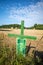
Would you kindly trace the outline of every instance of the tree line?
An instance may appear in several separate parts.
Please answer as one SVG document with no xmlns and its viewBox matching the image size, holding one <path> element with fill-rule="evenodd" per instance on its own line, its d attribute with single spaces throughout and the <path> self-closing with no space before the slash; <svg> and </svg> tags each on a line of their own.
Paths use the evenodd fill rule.
<svg viewBox="0 0 43 65">
<path fill-rule="evenodd" d="M 1 25 L 0 28 L 11 28 L 11 27 L 19 29 L 21 28 L 21 25 L 19 24 L 10 24 L 8 25 Z M 28 27 L 23 27 L 26 29 L 36 29 L 43 30 L 43 24 L 34 24 L 34 26 Z"/>
</svg>

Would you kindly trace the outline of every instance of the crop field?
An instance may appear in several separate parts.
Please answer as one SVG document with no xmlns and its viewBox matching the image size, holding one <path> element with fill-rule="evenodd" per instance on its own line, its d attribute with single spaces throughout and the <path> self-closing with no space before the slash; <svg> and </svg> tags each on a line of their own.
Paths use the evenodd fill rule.
<svg viewBox="0 0 43 65">
<path fill-rule="evenodd" d="M 26 44 L 28 47 L 31 42 L 31 45 L 29 46 L 37 47 L 35 48 L 41 51 L 43 51 L 43 30 L 33 30 L 35 29 L 31 30 L 25 29 L 24 31 L 24 35 L 31 36 L 36 36 L 38 38 L 35 40 L 26 39 Z M 16 38 L 14 37 L 8 37 L 8 33 L 15 34 L 20 34 L 21 30 L 20 32 L 20 29 L 15 29 L 11 30 L 4 30 L 0 31 L 0 40 L 2 38 L 4 43 L 9 44 L 11 47 L 14 43 L 15 46 L 16 42 Z"/>
<path fill-rule="evenodd" d="M 35 49 L 35 51 L 38 51 L 38 52 L 43 52 L 43 30 L 34 30 L 34 29 L 33 30 L 24 29 L 24 35 L 27 35 L 27 36 L 36 36 L 37 38 L 36 40 L 30 40 L 30 39 L 26 39 L 26 49 L 28 50 L 26 52 L 28 55 L 33 56 L 33 53 Z M 10 29 L 10 30 L 5 29 L 5 30 L 0 30 L 0 48 L 1 48 L 1 45 L 6 46 L 6 47 L 9 47 L 11 50 L 13 46 L 13 50 L 16 47 L 16 38 L 15 37 L 10 37 L 8 36 L 8 33 L 11 33 L 11 34 L 20 34 L 21 31 L 20 29 Z M 23 62 L 24 64 L 15 64 L 15 62 L 17 63 L 18 61 L 17 62 L 16 61 L 14 61 L 14 64 L 8 64 L 8 63 L 4 65 L 24 65 L 25 64 L 25 62 Z M 1 65 L 3 64 L 1 64 L 4 61 L 0 62 Z M 26 65 L 32 65 L 32 64 L 26 64 Z M 11 54 L 12 54 L 13 51 L 11 51 Z M 29 60 L 29 63 L 32 62 Z M 8 56 L 10 52 L 8 52 Z M 28 63 L 28 61 L 26 61 L 26 63 Z M 13 61 L 11 60 L 12 62 L 11 63 L 13 63 Z M 13 55 L 10 56 L 13 57 Z M 10 61 L 8 61 L 10 63 Z M 35 65 L 34 63 L 33 65 Z M 42 56 L 43 56 L 43 53 Z M 25 57 L 28 58 L 28 57 Z M 12 58 L 11 58 L 12 59 Z M 20 58 L 19 58 L 20 59 Z M 0 60 L 1 61 L 1 60 Z M 43 63 L 42 63 L 43 64 Z"/>
</svg>

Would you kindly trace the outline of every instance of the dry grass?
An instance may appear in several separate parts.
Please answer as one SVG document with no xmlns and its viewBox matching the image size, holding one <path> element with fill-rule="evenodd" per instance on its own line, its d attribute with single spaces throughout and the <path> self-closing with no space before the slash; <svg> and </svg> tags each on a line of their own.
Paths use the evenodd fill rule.
<svg viewBox="0 0 43 65">
<path fill-rule="evenodd" d="M 41 39 L 41 37 L 43 36 L 43 30 L 26 30 L 26 29 L 24 30 L 24 35 L 35 36 L 37 37 L 37 40 L 36 41 L 27 39 L 26 41 L 26 45 L 29 46 L 30 43 L 32 44 L 30 46 L 31 46 L 31 48 L 30 48 L 30 52 L 32 52 L 34 50 L 34 48 L 32 48 L 32 47 L 36 47 L 36 50 L 43 51 L 43 38 Z M 2 40 L 2 41 L 4 44 L 10 45 L 10 48 L 11 46 L 16 44 L 16 38 L 13 37 L 13 38 L 8 37 L 8 33 L 12 33 L 12 34 L 20 34 L 21 31 L 20 31 L 20 29 L 14 29 L 12 31 L 0 31 L 0 40 Z M 41 39 L 41 40 L 40 39 Z M 33 50 L 32 49 L 33 49 Z"/>
</svg>

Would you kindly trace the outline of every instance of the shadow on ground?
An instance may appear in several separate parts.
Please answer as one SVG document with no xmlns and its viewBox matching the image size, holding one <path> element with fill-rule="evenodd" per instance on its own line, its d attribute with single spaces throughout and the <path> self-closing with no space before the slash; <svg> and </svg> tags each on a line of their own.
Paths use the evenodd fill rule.
<svg viewBox="0 0 43 65">
<path fill-rule="evenodd" d="M 28 54 L 31 48 L 36 48 L 33 46 L 31 46 L 31 42 L 27 47 L 26 45 L 26 54 Z"/>
</svg>

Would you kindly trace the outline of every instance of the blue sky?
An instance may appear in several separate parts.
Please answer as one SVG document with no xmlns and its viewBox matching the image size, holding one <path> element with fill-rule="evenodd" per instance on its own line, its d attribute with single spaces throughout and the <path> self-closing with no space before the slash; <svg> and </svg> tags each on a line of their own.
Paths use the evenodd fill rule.
<svg viewBox="0 0 43 65">
<path fill-rule="evenodd" d="M 0 25 L 11 24 L 20 24 L 22 19 L 23 20 L 25 21 L 25 26 L 28 27 L 32 26 L 37 23 L 38 24 L 43 24 L 43 0 L 0 0 Z"/>
</svg>

